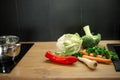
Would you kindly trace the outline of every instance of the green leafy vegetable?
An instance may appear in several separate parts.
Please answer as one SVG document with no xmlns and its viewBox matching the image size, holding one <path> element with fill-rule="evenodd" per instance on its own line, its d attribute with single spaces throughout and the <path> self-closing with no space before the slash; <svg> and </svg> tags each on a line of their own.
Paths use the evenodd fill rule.
<svg viewBox="0 0 120 80">
<path fill-rule="evenodd" d="M 117 54 L 118 53 L 116 53 L 112 51 L 107 50 L 104 46 L 93 46 L 95 47 L 88 48 L 85 50 L 89 53 L 94 53 L 94 56 L 98 55 L 102 55 L 103 58 L 115 60 L 119 58 Z"/>
<path fill-rule="evenodd" d="M 77 33 L 73 34 L 65 34 L 58 39 L 56 44 L 57 48 L 56 54 L 63 55 L 64 56 L 71 55 L 78 52 L 80 49 L 82 44 L 82 40 L 79 34 Z"/>
<path fill-rule="evenodd" d="M 77 53 L 75 53 L 71 56 L 81 57 L 84 55 L 79 52 Z"/>
</svg>

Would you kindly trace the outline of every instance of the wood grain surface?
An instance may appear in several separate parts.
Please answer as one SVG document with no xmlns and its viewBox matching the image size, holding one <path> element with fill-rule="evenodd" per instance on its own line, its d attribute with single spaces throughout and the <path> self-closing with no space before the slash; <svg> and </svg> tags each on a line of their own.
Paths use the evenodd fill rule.
<svg viewBox="0 0 120 80">
<path fill-rule="evenodd" d="M 54 63 L 50 61 L 46 58 L 44 56 L 45 52 L 49 50 L 54 51 L 56 50 L 56 42 L 33 42 L 35 43 L 31 48 L 25 55 L 17 65 L 12 71 L 11 73 L 5 74 L 0 73 L 0 80 L 102 80 L 120 80 L 120 72 L 116 72 L 113 64 L 108 65 L 106 64 L 100 64 L 99 62 L 97 69 L 95 70 L 90 70 L 87 66 L 80 62 L 79 61 L 72 65 L 62 65 Z M 120 41 L 118 40 L 102 40 L 99 45 L 107 46 L 105 45 L 108 43 L 120 43 Z M 32 42 L 24 42 L 28 44 Z"/>
</svg>

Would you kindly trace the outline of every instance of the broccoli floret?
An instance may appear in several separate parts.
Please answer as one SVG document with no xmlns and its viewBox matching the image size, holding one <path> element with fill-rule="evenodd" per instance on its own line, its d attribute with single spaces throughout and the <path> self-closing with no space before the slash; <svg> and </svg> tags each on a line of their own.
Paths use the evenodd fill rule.
<svg viewBox="0 0 120 80">
<path fill-rule="evenodd" d="M 83 29 L 85 33 L 84 37 L 83 35 L 82 37 L 83 43 L 82 44 L 83 48 L 94 47 L 95 46 L 100 42 L 101 38 L 101 34 L 98 33 L 97 35 L 93 35 L 90 30 L 89 25 L 88 25 L 84 27 L 83 28 Z"/>
</svg>

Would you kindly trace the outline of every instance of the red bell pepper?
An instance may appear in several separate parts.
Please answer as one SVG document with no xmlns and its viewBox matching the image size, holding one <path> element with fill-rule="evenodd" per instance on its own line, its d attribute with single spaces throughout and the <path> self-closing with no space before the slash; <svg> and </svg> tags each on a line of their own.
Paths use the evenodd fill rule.
<svg viewBox="0 0 120 80">
<path fill-rule="evenodd" d="M 50 51 L 47 51 L 45 55 L 45 57 L 46 57 L 53 62 L 63 64 L 72 64 L 76 62 L 77 62 L 78 58 L 74 56 L 62 56 L 54 54 Z"/>
</svg>

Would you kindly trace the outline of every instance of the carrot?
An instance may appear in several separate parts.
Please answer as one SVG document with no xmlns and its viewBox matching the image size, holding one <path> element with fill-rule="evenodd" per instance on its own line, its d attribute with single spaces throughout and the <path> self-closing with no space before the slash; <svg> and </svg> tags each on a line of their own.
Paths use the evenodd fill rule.
<svg viewBox="0 0 120 80">
<path fill-rule="evenodd" d="M 89 56 L 94 56 L 94 54 L 92 53 L 90 53 Z"/>
<path fill-rule="evenodd" d="M 86 55 L 84 55 L 81 57 L 86 58 L 92 60 L 94 60 L 101 63 L 105 63 L 110 64 L 112 61 L 110 59 L 106 59 L 95 57 L 90 56 Z"/>
<path fill-rule="evenodd" d="M 87 49 L 84 49 L 79 51 L 84 55 L 88 55 L 87 51 L 85 50 Z"/>
<path fill-rule="evenodd" d="M 97 55 L 96 57 L 98 58 L 102 58 L 102 55 Z"/>
</svg>

